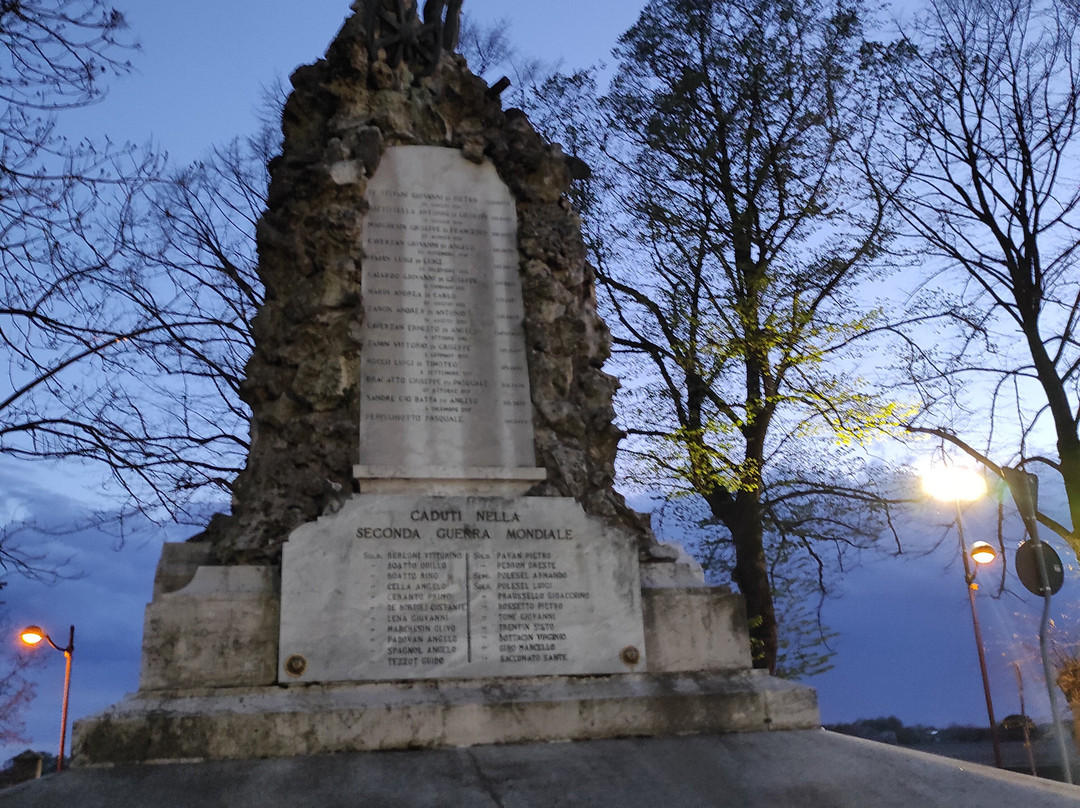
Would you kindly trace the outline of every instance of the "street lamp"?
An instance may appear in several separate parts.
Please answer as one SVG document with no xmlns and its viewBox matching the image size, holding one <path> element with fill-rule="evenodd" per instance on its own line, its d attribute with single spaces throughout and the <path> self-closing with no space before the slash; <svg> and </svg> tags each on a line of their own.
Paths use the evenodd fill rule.
<svg viewBox="0 0 1080 808">
<path fill-rule="evenodd" d="M 983 565 L 991 563 L 996 559 L 997 553 L 993 546 L 987 542 L 981 541 L 973 543 L 970 554 L 972 559 L 979 565 Z"/>
<path fill-rule="evenodd" d="M 23 643 L 32 647 L 36 646 L 44 640 L 53 648 L 64 653 L 66 662 L 62 704 L 62 711 L 59 752 L 57 760 L 57 772 L 62 771 L 65 748 L 71 672 L 71 664 L 74 647 L 73 643 L 75 627 L 71 625 L 67 647 L 62 648 L 57 645 L 40 626 L 30 626 L 20 631 L 20 638 Z"/>
<path fill-rule="evenodd" d="M 924 490 L 932 497 L 940 501 L 953 503 L 955 508 L 957 530 L 976 643 L 996 766 L 1004 769 L 993 706 L 984 649 L 974 594 L 978 587 L 975 580 L 978 565 L 992 562 L 996 557 L 994 549 L 988 542 L 976 542 L 969 553 L 966 542 L 962 518 L 961 503 L 976 500 L 986 492 L 986 484 L 982 476 L 969 469 L 951 466 L 935 469 L 923 475 L 922 481 Z"/>
</svg>

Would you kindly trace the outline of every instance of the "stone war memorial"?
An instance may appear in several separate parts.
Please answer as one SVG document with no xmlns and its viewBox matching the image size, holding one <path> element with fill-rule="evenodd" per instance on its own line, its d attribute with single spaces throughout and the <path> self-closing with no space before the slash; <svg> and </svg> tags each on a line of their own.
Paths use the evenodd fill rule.
<svg viewBox="0 0 1080 808">
<path fill-rule="evenodd" d="M 502 108 L 499 91 L 472 74 L 455 49 L 461 2 L 358 2 L 322 61 L 296 70 L 283 116 L 284 152 L 272 162 L 268 206 L 258 226 L 259 269 L 267 299 L 252 324 L 255 344 L 242 393 L 252 412 L 250 455 L 234 487 L 233 508 L 189 542 L 165 545 L 146 612 L 139 690 L 114 707 L 75 724 L 76 764 L 267 757 L 351 751 L 817 727 L 814 691 L 752 670 L 743 601 L 725 588 L 706 586 L 698 566 L 676 547 L 661 544 L 612 487 L 618 431 L 611 402 L 618 383 L 602 370 L 611 338 L 599 317 L 578 221 L 566 198 L 573 161 L 536 133 L 522 111 Z"/>
</svg>

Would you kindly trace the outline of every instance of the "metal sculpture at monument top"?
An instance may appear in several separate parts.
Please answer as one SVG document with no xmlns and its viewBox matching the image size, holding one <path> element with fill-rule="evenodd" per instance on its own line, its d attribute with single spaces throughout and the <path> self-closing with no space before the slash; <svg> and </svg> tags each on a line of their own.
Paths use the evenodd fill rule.
<svg viewBox="0 0 1080 808">
<path fill-rule="evenodd" d="M 425 3 L 422 23 L 418 17 L 414 0 L 364 0 L 364 19 L 368 37 L 368 57 L 374 61 L 382 51 L 388 65 L 394 69 L 403 62 L 413 69 L 414 74 L 422 77 L 431 75 L 439 64 L 444 51 L 453 52 L 456 47 L 460 30 L 460 16 L 463 0 L 429 0 Z"/>
</svg>

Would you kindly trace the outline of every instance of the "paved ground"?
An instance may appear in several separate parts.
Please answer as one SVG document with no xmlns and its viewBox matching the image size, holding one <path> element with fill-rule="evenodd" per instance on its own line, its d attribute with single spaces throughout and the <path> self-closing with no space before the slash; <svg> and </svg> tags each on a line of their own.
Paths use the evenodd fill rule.
<svg viewBox="0 0 1080 808">
<path fill-rule="evenodd" d="M 174 806 L 246 808 L 303 805 L 325 808 L 554 808 L 564 806 L 606 808 L 791 808 L 982 808 L 1013 805 L 1028 808 L 1078 808 L 1080 788 L 816 730 L 698 737 L 620 740 L 357 754 L 266 760 L 135 766 L 72 770 L 0 792 L 0 806 L 7 808 L 170 808 Z"/>
</svg>

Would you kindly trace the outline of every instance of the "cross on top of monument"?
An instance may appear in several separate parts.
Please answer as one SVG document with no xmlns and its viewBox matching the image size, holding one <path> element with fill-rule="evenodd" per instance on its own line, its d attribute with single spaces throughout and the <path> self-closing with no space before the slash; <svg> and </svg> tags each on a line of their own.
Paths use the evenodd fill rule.
<svg viewBox="0 0 1080 808">
<path fill-rule="evenodd" d="M 418 18 L 416 0 L 363 0 L 362 8 L 367 39 L 369 59 L 373 61 L 379 58 L 380 52 L 385 53 L 385 60 L 390 67 L 397 67 L 403 60 L 419 76 L 429 76 L 436 70 L 444 50 L 452 53 L 457 44 L 460 30 L 460 16 L 463 0 L 426 0 L 423 11 L 423 22 Z"/>
</svg>

